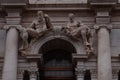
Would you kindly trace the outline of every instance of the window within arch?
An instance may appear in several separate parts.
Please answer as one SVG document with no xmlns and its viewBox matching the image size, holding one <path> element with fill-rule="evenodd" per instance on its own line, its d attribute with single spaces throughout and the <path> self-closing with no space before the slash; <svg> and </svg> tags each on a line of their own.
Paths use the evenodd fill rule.
<svg viewBox="0 0 120 80">
<path fill-rule="evenodd" d="M 44 55 L 44 62 L 45 60 L 44 64 L 44 68 L 45 72 L 44 70 L 44 75 L 46 78 L 52 80 L 50 79 L 57 80 L 55 79 L 60 80 L 65 80 L 63 79 L 69 80 L 73 80 L 73 74 L 74 76 L 72 62 L 71 58 L 71 54 L 69 52 L 62 50 L 57 49 L 59 50 L 54 50 L 49 52 L 45 54 Z"/>
<path fill-rule="evenodd" d="M 41 53 L 43 54 L 43 63 L 44 64 L 40 65 L 39 71 L 42 76 L 39 78 L 42 80 L 76 80 L 75 78 L 74 67 L 72 61 L 72 53 L 75 53 L 74 47 L 68 42 L 64 40 L 60 39 L 55 39 L 53 40 L 52 40 L 44 44 L 41 49 Z"/>
</svg>

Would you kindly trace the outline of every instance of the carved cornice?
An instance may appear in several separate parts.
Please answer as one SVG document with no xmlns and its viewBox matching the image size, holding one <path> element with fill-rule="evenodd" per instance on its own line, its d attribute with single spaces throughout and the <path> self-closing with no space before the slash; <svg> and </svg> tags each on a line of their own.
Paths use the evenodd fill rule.
<svg viewBox="0 0 120 80">
<path fill-rule="evenodd" d="M 104 8 L 111 8 L 112 9 L 113 7 L 114 9 L 117 4 L 117 0 L 89 0 L 89 3 L 91 7 L 95 9 Z M 103 6 L 104 6 L 104 7 L 103 8 Z"/>
<path fill-rule="evenodd" d="M 72 54 L 73 60 L 77 61 L 78 60 L 84 60 L 88 59 L 88 58 L 87 54 L 78 54 L 74 53 Z"/>
<path fill-rule="evenodd" d="M 26 5 L 29 1 L 30 0 L 1 0 L 0 2 L 2 6 L 10 7 L 11 6 L 22 6 Z"/>
<path fill-rule="evenodd" d="M 91 56 L 96 56 L 93 54 L 79 54 L 73 53 L 72 56 L 73 62 L 84 61 L 88 60 Z"/>
<path fill-rule="evenodd" d="M 31 4 L 27 6 L 26 9 L 27 10 L 34 10 L 32 11 L 37 10 L 58 10 L 56 11 L 61 10 L 76 10 L 74 11 L 79 10 L 90 10 L 90 7 L 87 6 L 87 4 L 80 4 L 82 5 L 78 4 L 37 4 L 37 7 L 36 4 Z"/>
</svg>

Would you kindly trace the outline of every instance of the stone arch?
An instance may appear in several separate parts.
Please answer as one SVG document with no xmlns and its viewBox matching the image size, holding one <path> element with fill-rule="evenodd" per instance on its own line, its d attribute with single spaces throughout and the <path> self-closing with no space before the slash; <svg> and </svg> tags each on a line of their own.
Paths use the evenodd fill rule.
<svg viewBox="0 0 120 80">
<path fill-rule="evenodd" d="M 48 37 L 44 37 L 40 39 L 33 44 L 31 44 L 30 51 L 29 53 L 32 54 L 38 54 L 39 52 L 39 51 L 43 45 L 49 41 L 53 40 L 58 39 L 65 41 L 72 45 L 74 48 L 76 53 L 79 54 L 85 54 L 84 46 L 83 46 L 82 42 L 78 41 L 75 41 L 66 36 L 50 36 Z"/>
<path fill-rule="evenodd" d="M 76 76 L 75 78 L 75 72 L 74 72 L 75 70 L 74 69 L 75 65 L 73 65 L 72 57 L 72 53 L 76 53 L 77 52 L 75 46 L 75 44 L 74 44 L 70 41 L 66 39 L 64 38 L 66 37 L 60 38 L 62 37 L 58 37 L 52 38 L 51 36 L 51 39 L 46 41 L 40 46 L 39 53 L 40 53 L 44 56 L 42 56 L 42 60 L 41 64 L 38 64 L 39 68 L 43 69 L 42 70 L 42 72 L 39 72 L 41 76 L 43 73 L 43 77 L 41 78 L 40 76 L 40 79 L 47 80 L 48 78 L 48 80 L 52 79 L 57 80 L 75 80 Z"/>
<path fill-rule="evenodd" d="M 43 54 L 52 50 L 59 49 L 67 51 L 72 53 L 76 53 L 76 50 L 74 46 L 69 42 L 63 39 L 57 38 L 50 40 L 42 45 L 39 51 L 39 53 L 43 53 Z"/>
</svg>

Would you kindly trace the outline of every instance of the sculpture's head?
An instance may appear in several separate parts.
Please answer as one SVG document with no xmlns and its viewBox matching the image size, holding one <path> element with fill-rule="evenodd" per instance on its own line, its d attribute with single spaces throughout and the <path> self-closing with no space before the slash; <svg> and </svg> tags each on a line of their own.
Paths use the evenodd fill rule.
<svg viewBox="0 0 120 80">
<path fill-rule="evenodd" d="M 46 17 L 49 18 L 48 14 L 44 14 L 45 19 Z"/>
<path fill-rule="evenodd" d="M 72 13 L 68 13 L 70 14 L 68 15 L 71 23 L 72 22 L 73 22 L 75 17 L 76 16 Z"/>
<path fill-rule="evenodd" d="M 43 11 L 38 11 L 37 13 L 38 19 L 39 21 L 43 21 L 44 16 Z"/>
</svg>

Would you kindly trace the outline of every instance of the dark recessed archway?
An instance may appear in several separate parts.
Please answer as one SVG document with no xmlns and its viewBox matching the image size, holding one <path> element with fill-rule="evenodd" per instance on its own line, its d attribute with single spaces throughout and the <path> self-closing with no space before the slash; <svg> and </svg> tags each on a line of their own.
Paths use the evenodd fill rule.
<svg viewBox="0 0 120 80">
<path fill-rule="evenodd" d="M 62 39 L 55 39 L 51 40 L 47 42 L 44 44 L 43 45 L 40 50 L 39 52 L 43 54 L 43 64 L 38 67 L 40 67 L 39 70 L 40 74 L 43 74 L 40 77 L 41 80 L 75 80 L 74 69 L 74 67 L 72 63 L 72 53 L 76 53 L 76 51 L 73 45 L 69 42 Z"/>
<path fill-rule="evenodd" d="M 40 50 L 39 53 L 45 53 L 52 50 L 59 49 L 65 50 L 72 53 L 76 53 L 76 49 L 75 48 L 71 43 L 67 41 L 62 39 L 56 38 L 57 39 L 53 39 L 49 41 L 44 44 L 43 45 Z"/>
</svg>

